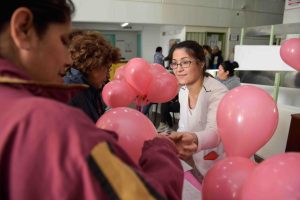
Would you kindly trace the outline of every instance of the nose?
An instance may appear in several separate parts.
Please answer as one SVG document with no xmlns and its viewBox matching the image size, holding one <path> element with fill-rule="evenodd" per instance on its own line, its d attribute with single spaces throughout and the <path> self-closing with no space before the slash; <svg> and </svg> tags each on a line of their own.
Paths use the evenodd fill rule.
<svg viewBox="0 0 300 200">
<path fill-rule="evenodd" d="M 183 71 L 185 69 L 183 68 L 181 63 L 180 63 L 178 64 L 177 65 L 177 71 Z"/>
</svg>

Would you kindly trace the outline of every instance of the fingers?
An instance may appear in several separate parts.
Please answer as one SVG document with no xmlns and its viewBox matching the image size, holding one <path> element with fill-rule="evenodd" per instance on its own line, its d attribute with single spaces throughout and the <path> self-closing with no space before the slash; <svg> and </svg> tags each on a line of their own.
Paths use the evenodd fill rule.
<svg viewBox="0 0 300 200">
<path fill-rule="evenodd" d="M 198 142 L 198 139 L 196 135 L 197 134 L 191 133 L 187 133 L 183 135 L 185 136 L 182 138 L 182 142 L 185 143 L 191 143 L 189 144 L 195 143 L 197 146 Z"/>
<path fill-rule="evenodd" d="M 168 137 L 174 141 L 176 143 L 180 142 L 181 138 L 182 140 L 183 134 L 182 133 L 176 132 L 172 132 Z"/>
<path fill-rule="evenodd" d="M 195 153 L 197 149 L 197 145 L 194 143 L 187 145 L 176 145 L 178 152 L 179 157 L 182 159 L 184 159 L 184 160 L 189 158 Z"/>
<path fill-rule="evenodd" d="M 195 140 L 197 140 L 197 136 L 193 133 L 174 132 L 168 136 L 171 139 L 175 142 L 179 157 L 184 160 L 190 158 L 196 151 L 198 146 Z"/>
<path fill-rule="evenodd" d="M 159 132 L 158 135 L 161 136 L 168 136 L 170 134 L 167 132 Z"/>
</svg>

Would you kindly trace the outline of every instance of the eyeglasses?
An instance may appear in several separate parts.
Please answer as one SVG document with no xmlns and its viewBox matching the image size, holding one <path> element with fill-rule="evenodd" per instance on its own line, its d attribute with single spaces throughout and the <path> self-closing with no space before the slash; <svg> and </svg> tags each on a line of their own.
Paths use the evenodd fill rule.
<svg viewBox="0 0 300 200">
<path fill-rule="evenodd" d="M 179 65 L 180 66 L 183 68 L 187 68 L 191 66 L 189 65 L 193 62 L 189 60 L 185 60 L 183 61 L 182 61 L 179 63 L 174 62 L 170 63 L 170 67 L 173 69 L 177 69 Z"/>
</svg>

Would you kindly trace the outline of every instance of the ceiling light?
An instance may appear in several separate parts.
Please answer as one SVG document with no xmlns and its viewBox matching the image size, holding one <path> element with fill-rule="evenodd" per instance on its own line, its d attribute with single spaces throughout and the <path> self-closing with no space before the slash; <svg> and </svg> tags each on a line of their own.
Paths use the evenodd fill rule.
<svg viewBox="0 0 300 200">
<path fill-rule="evenodd" d="M 129 25 L 129 23 L 127 21 L 126 23 L 122 23 L 121 26 L 121 27 L 125 27 Z"/>
</svg>

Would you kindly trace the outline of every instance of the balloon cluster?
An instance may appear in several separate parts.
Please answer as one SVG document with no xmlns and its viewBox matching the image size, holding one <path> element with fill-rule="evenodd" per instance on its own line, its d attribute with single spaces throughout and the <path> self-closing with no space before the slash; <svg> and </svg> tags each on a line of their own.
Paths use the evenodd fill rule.
<svg viewBox="0 0 300 200">
<path fill-rule="evenodd" d="M 105 103 L 112 108 L 101 116 L 96 125 L 100 128 L 115 132 L 118 136 L 118 143 L 137 164 L 141 155 L 144 141 L 154 138 L 157 133 L 153 124 L 145 115 L 138 111 L 127 107 L 130 103 L 135 102 L 135 103 L 139 109 L 150 102 L 160 103 L 168 101 L 172 99 L 176 96 L 178 89 L 178 84 L 175 76 L 167 72 L 167 70 L 162 66 L 158 64 L 150 64 L 142 58 L 133 58 L 125 65 L 118 68 L 114 76 L 114 80 L 105 85 L 102 92 L 102 96 Z"/>
<path fill-rule="evenodd" d="M 280 48 L 280 55 L 283 61 L 290 66 L 299 71 L 300 69 L 300 38 L 292 38 L 283 42 L 283 43 Z"/>
<path fill-rule="evenodd" d="M 133 102 L 138 106 L 144 106 L 150 102 L 159 103 L 167 102 L 175 97 L 178 91 L 178 84 L 176 79 L 174 75 L 170 73 L 162 66 L 158 64 L 150 64 L 145 60 L 141 58 L 134 58 L 129 60 L 127 64 L 122 66 L 117 69 L 114 76 L 114 80 L 105 85 L 102 92 L 102 96 L 105 103 L 112 108 L 126 106 Z"/>
<path fill-rule="evenodd" d="M 300 162 L 300 154 L 295 153 L 291 154 L 281 154 L 270 158 L 258 164 L 249 159 L 254 153 L 267 143 L 274 133 L 278 123 L 278 112 L 277 107 L 271 96 L 262 89 L 252 86 L 240 86 L 228 92 L 220 102 L 217 113 L 217 123 L 221 139 L 224 145 L 224 149 L 227 157 L 214 165 L 208 172 L 204 179 L 202 191 L 203 200 L 217 200 L 221 199 L 226 200 L 246 200 L 250 199 L 261 200 L 300 199 L 300 194 L 298 191 L 300 188 L 300 179 L 294 177 L 300 177 L 300 170 L 298 170 Z"/>
</svg>

